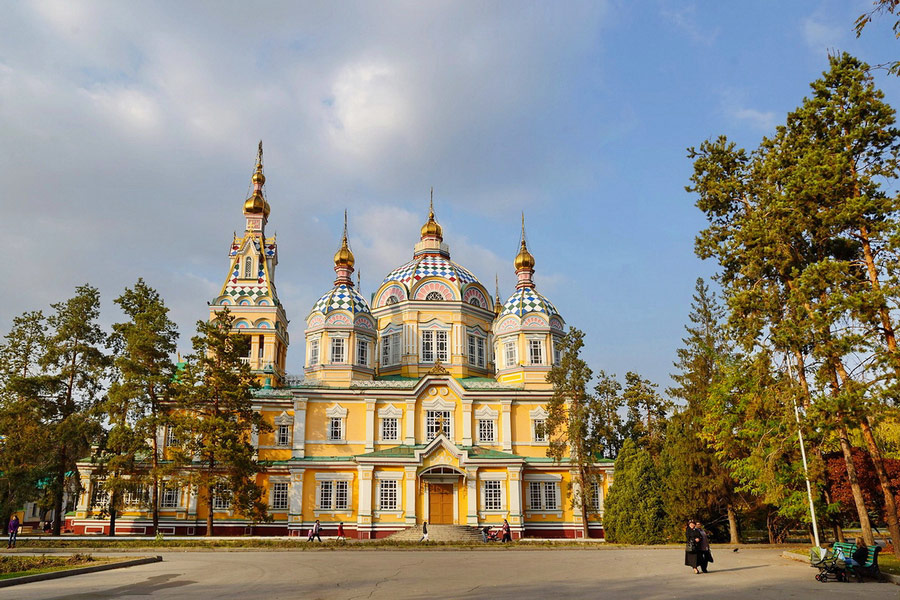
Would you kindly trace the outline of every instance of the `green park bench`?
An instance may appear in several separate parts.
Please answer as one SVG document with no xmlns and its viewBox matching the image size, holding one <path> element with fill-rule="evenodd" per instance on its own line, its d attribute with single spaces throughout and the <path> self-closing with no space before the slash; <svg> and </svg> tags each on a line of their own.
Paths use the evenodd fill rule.
<svg viewBox="0 0 900 600">
<path fill-rule="evenodd" d="M 846 569 L 848 573 L 855 575 L 860 582 L 863 575 L 868 575 L 881 581 L 882 577 L 878 564 L 878 555 L 882 548 L 877 545 L 873 546 L 867 546 L 867 555 L 865 563 L 861 566 L 854 567 L 847 564 Z M 831 547 L 836 551 L 839 549 L 843 552 L 844 556 L 849 559 L 857 549 L 855 543 L 849 542 L 835 542 Z"/>
</svg>

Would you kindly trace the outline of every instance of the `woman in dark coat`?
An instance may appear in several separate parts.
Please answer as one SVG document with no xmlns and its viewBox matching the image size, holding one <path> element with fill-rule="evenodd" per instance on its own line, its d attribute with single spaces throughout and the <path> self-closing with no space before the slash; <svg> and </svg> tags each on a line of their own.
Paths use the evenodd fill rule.
<svg viewBox="0 0 900 600">
<path fill-rule="evenodd" d="M 694 520 L 689 520 L 685 531 L 686 541 L 685 565 L 691 567 L 695 573 L 700 574 L 699 568 L 700 548 L 702 538 L 696 529 Z"/>
</svg>

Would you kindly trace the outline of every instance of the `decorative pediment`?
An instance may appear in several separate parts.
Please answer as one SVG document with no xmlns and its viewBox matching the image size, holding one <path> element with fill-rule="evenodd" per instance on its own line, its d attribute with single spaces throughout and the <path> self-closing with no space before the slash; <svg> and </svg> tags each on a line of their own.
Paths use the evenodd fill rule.
<svg viewBox="0 0 900 600">
<path fill-rule="evenodd" d="M 288 425 L 292 424 L 293 418 L 284 411 L 274 419 L 274 424 L 277 426 L 284 425 Z"/>
<path fill-rule="evenodd" d="M 437 360 L 432 368 L 428 371 L 427 375 L 448 375 L 449 371 L 445 368 L 443 366 L 440 360 Z"/>
<path fill-rule="evenodd" d="M 326 411 L 326 416 L 330 418 L 338 417 L 339 418 L 346 418 L 348 414 L 348 408 L 343 407 L 336 403 L 330 407 Z"/>
<path fill-rule="evenodd" d="M 499 334 L 517 329 L 519 325 L 519 321 L 518 318 L 510 316 L 505 319 L 498 324 L 495 328 L 495 332 Z"/>
<path fill-rule="evenodd" d="M 422 402 L 422 407 L 427 410 L 455 410 L 456 406 L 455 402 L 444 399 L 440 397 L 436 397 L 430 400 Z"/>
<path fill-rule="evenodd" d="M 483 406 L 483 407 L 475 411 L 475 415 L 476 419 L 489 420 L 496 420 L 499 414 L 498 411 L 488 406 Z"/>
<path fill-rule="evenodd" d="M 530 418 L 533 420 L 545 420 L 548 416 L 547 412 L 543 406 L 539 406 L 529 412 Z"/>
<path fill-rule="evenodd" d="M 389 405 L 378 410 L 378 416 L 381 418 L 400 418 L 403 414 L 403 410 L 393 405 Z"/>
</svg>

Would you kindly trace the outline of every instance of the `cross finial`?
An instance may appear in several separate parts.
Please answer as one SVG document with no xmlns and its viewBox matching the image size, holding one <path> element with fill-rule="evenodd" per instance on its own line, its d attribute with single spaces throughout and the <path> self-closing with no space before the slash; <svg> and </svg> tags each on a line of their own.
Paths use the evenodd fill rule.
<svg viewBox="0 0 900 600">
<path fill-rule="evenodd" d="M 432 219 L 434 215 L 433 204 L 433 187 L 432 185 L 430 192 L 430 216 Z"/>
<path fill-rule="evenodd" d="M 261 168 L 263 161 L 263 143 L 261 139 L 260 140 L 258 146 L 257 162 L 257 166 Z"/>
<path fill-rule="evenodd" d="M 348 214 L 346 209 L 345 208 L 344 215 L 344 223 L 343 234 L 344 240 L 347 240 L 348 236 Z"/>
<path fill-rule="evenodd" d="M 525 246 L 526 244 L 525 223 L 524 218 L 524 211 L 522 211 L 521 216 L 521 242 L 522 246 Z"/>
</svg>

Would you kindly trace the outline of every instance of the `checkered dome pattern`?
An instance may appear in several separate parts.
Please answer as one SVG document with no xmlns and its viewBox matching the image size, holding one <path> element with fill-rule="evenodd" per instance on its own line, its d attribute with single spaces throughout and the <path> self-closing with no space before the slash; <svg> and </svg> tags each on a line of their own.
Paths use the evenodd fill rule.
<svg viewBox="0 0 900 600">
<path fill-rule="evenodd" d="M 518 289 L 514 293 L 506 302 L 500 316 L 510 315 L 511 314 L 521 317 L 526 314 L 535 312 L 549 315 L 559 315 L 559 313 L 553 304 L 539 293 L 533 288 L 529 288 Z"/>
<path fill-rule="evenodd" d="M 382 283 L 397 281 L 405 284 L 409 287 L 416 282 L 427 277 L 435 276 L 444 278 L 461 286 L 468 283 L 477 282 L 475 276 L 465 268 L 441 256 L 426 255 L 408 262 L 389 273 Z"/>
<path fill-rule="evenodd" d="M 353 314 L 364 313 L 370 313 L 369 307 L 365 299 L 354 289 L 342 283 L 329 291 L 318 300 L 313 308 L 312 312 L 321 312 L 323 315 L 336 310 L 346 310 Z"/>
</svg>

